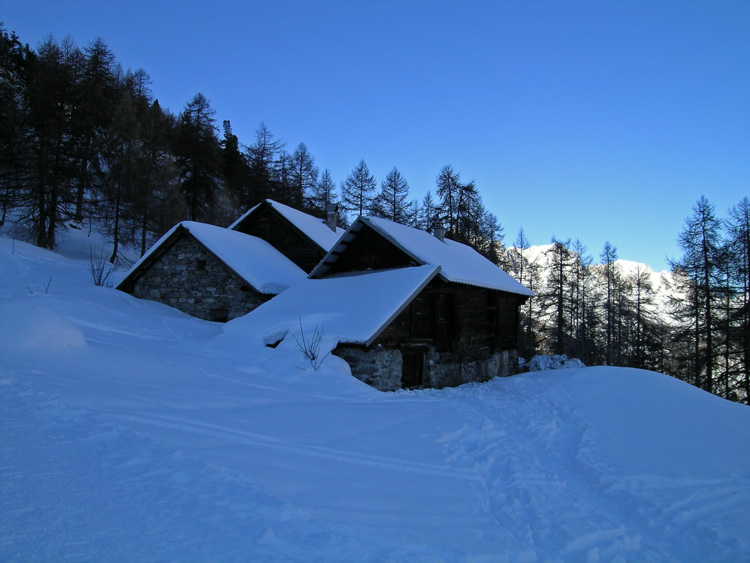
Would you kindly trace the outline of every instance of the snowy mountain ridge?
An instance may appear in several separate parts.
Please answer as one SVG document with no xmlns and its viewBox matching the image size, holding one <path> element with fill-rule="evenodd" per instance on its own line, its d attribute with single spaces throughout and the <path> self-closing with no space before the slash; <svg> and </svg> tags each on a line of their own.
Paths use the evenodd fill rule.
<svg viewBox="0 0 750 563">
<path fill-rule="evenodd" d="M 651 288 L 651 295 L 653 302 L 652 310 L 667 322 L 671 322 L 670 312 L 671 308 L 670 302 L 674 299 L 679 299 L 682 295 L 676 288 L 673 273 L 667 270 L 658 272 L 645 263 L 621 259 L 617 259 L 613 263 L 623 278 L 634 278 L 639 272 L 644 275 Z M 531 264 L 538 264 L 541 268 L 542 283 L 546 280 L 551 266 L 551 252 L 553 244 L 531 246 L 523 251 L 524 260 Z M 506 252 L 510 256 L 512 252 L 519 252 L 515 247 L 509 247 Z M 601 265 L 594 262 L 592 268 L 601 270 Z"/>
</svg>

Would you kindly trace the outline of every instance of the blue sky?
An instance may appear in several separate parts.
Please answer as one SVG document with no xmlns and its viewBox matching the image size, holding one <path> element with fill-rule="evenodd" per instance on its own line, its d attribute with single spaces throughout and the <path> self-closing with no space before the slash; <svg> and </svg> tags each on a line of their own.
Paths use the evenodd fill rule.
<svg viewBox="0 0 750 563">
<path fill-rule="evenodd" d="M 621 258 L 646 262 L 656 269 L 666 268 L 665 256 L 678 257 L 676 239 L 697 198 L 705 194 L 721 216 L 750 191 L 750 1 L 513 2 L 338 2 L 152 1 L 146 2 L 0 0 L 0 21 L 34 47 L 50 33 L 59 40 L 69 34 L 81 47 L 101 35 L 125 69 L 143 68 L 151 75 L 153 92 L 163 106 L 177 113 L 194 94 L 202 91 L 216 111 L 217 125 L 228 118 L 241 141 L 249 145 L 261 120 L 291 150 L 304 141 L 321 169 L 328 168 L 339 184 L 362 158 L 379 181 L 396 165 L 406 178 L 416 199 L 433 189 L 440 167 L 450 163 L 465 181 L 474 180 L 487 206 L 505 226 L 505 244 L 511 244 L 522 226 L 532 244 L 547 244 L 552 237 L 580 239 L 597 259 L 606 240 L 616 247 Z"/>
</svg>

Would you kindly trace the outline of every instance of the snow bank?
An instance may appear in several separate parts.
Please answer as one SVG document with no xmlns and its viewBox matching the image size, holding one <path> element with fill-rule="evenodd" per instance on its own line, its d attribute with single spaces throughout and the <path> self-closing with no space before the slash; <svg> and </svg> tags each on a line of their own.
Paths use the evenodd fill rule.
<svg viewBox="0 0 750 563">
<path fill-rule="evenodd" d="M 578 358 L 569 358 L 564 354 L 562 355 L 539 355 L 535 356 L 530 360 L 521 366 L 524 370 L 531 372 L 575 368 L 582 368 L 587 367 Z"/>
<path fill-rule="evenodd" d="M 26 301 L 11 302 L 0 302 L 0 350 L 11 351 L 23 351 L 52 352 L 73 348 L 81 348 L 87 344 L 81 329 L 62 315 L 44 306 Z"/>
</svg>

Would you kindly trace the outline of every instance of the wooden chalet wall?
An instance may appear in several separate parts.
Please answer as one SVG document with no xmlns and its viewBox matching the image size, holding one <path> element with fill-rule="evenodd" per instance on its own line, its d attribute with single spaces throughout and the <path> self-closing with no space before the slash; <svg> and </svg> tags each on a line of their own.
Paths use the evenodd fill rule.
<svg viewBox="0 0 750 563">
<path fill-rule="evenodd" d="M 338 245 L 345 245 L 344 249 L 336 259 L 325 271 L 321 277 L 337 273 L 341 273 L 361 271 L 391 269 L 418 265 L 413 259 L 391 242 L 368 226 L 362 225 L 361 230 L 357 232 L 353 239 L 348 242 L 344 240 L 340 241 Z"/>
<path fill-rule="evenodd" d="M 305 272 L 310 272 L 326 254 L 324 250 L 311 241 L 307 236 L 303 234 L 291 223 L 277 212 L 268 203 L 264 203 L 235 228 L 237 231 L 263 239 L 273 246 Z"/>
<path fill-rule="evenodd" d="M 517 343 L 518 306 L 523 302 L 522 296 L 476 287 L 447 283 L 435 280 L 417 296 L 378 338 L 375 344 L 391 347 L 418 347 L 422 345 L 432 345 L 441 353 L 450 353 L 469 362 L 501 350 L 516 349 Z"/>
</svg>

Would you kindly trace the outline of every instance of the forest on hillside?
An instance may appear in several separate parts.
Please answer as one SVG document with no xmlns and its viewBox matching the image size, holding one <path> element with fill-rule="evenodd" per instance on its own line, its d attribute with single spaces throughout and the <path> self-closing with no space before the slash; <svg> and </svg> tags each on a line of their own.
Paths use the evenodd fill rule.
<svg viewBox="0 0 750 563">
<path fill-rule="evenodd" d="M 511 248 L 505 247 L 503 228 L 497 216 L 485 208 L 478 187 L 448 165 L 437 171 L 435 186 L 419 201 L 410 198 L 408 181 L 395 166 L 379 184 L 364 160 L 354 164 L 350 174 L 337 182 L 301 141 L 292 152 L 261 122 L 247 145 L 239 140 L 227 119 L 218 127 L 209 99 L 197 92 L 176 115 L 159 105 L 146 70 L 124 71 L 101 37 L 80 49 L 69 37 L 59 43 L 50 37 L 34 50 L 0 26 L 0 227 L 11 222 L 13 236 L 29 240 L 41 247 L 54 249 L 60 232 L 70 228 L 98 228 L 113 241 L 112 264 L 119 264 L 122 245 L 136 247 L 142 255 L 154 241 L 177 222 L 188 219 L 225 226 L 263 199 L 270 198 L 323 218 L 330 204 L 338 204 L 342 227 L 361 214 L 374 215 L 426 230 L 439 223 L 445 226 L 447 237 L 469 245 L 516 277 L 538 295 L 522 308 L 520 328 L 521 354 L 552 353 L 574 355 L 587 363 L 639 367 L 668 373 L 728 399 L 748 403 L 750 394 L 750 201 L 746 197 L 720 219 L 707 199 L 698 201 L 678 238 L 683 255 L 672 264 L 674 284 L 671 304 L 655 304 L 652 283 L 644 270 L 626 274 L 617 267 L 617 249 L 607 242 L 596 264 L 582 242 L 554 238 L 542 261 L 529 255 L 530 244 L 521 229 Z"/>
</svg>

